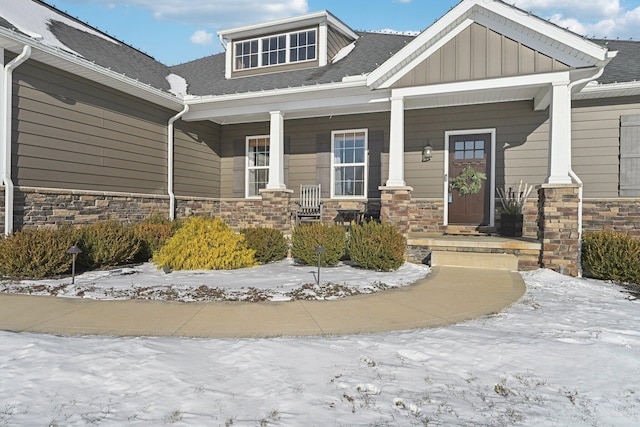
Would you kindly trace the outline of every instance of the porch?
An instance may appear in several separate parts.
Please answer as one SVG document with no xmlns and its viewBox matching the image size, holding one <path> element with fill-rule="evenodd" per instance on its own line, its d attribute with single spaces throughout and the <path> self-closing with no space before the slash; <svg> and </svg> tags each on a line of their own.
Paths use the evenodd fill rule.
<svg viewBox="0 0 640 427">
<path fill-rule="evenodd" d="M 477 264 L 487 267 L 524 271 L 539 269 L 542 253 L 542 243 L 535 239 L 524 237 L 511 238 L 487 234 L 459 235 L 429 232 L 409 232 L 407 239 L 407 257 L 409 261 L 430 263 L 449 266 L 479 266 Z"/>
</svg>

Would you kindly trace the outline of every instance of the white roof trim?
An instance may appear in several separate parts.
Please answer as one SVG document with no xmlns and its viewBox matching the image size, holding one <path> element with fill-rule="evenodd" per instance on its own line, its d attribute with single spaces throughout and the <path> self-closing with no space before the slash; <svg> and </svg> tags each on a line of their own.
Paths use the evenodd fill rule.
<svg viewBox="0 0 640 427">
<path fill-rule="evenodd" d="M 390 86 L 452 38 L 474 21 L 545 54 L 575 68 L 598 66 L 605 65 L 610 59 L 606 49 L 590 41 L 498 0 L 464 0 L 391 58 L 368 76 L 368 85 L 374 88 L 385 88 Z"/>
<path fill-rule="evenodd" d="M 597 84 L 595 83 L 586 85 L 579 93 L 573 95 L 573 100 L 583 100 L 603 98 L 634 96 L 640 96 L 640 82 L 636 81 L 628 82 L 604 84 Z"/>
<path fill-rule="evenodd" d="M 324 22 L 329 23 L 331 27 L 336 29 L 345 35 L 354 39 L 360 38 L 352 29 L 328 11 L 324 10 L 319 12 L 267 22 L 218 31 L 218 35 L 227 40 L 233 40 L 249 38 L 273 32 L 277 32 L 286 31 L 305 26 L 317 24 Z"/>
<path fill-rule="evenodd" d="M 16 32 L 0 27 L 0 46 L 12 52 L 18 52 L 25 45 L 29 45 L 33 48 L 30 60 L 35 60 L 56 68 L 93 81 L 164 107 L 177 111 L 183 110 L 183 105 L 182 99 L 155 87 L 96 64 L 81 57 L 24 36 Z"/>
</svg>

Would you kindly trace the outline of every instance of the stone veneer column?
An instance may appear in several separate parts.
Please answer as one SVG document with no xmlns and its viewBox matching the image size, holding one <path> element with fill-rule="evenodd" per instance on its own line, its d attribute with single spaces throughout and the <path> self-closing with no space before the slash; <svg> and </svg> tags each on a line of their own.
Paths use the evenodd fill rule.
<svg viewBox="0 0 640 427">
<path fill-rule="evenodd" d="M 280 230 L 286 235 L 290 235 L 292 228 L 292 224 L 290 203 L 293 190 L 286 189 L 278 190 L 263 189 L 259 191 L 262 198 L 262 214 L 264 218 L 264 226 L 269 226 Z"/>
<path fill-rule="evenodd" d="M 379 188 L 381 192 L 381 205 L 380 218 L 382 222 L 387 222 L 392 224 L 398 228 L 405 238 L 408 234 L 410 226 L 410 211 L 412 187 L 393 187 L 381 186 Z"/>
<path fill-rule="evenodd" d="M 574 276 L 578 275 L 579 243 L 578 212 L 579 199 L 578 195 L 579 187 L 573 184 L 543 184 L 539 189 L 539 200 L 538 204 L 539 216 L 538 238 L 542 243 L 541 266 Z"/>
</svg>

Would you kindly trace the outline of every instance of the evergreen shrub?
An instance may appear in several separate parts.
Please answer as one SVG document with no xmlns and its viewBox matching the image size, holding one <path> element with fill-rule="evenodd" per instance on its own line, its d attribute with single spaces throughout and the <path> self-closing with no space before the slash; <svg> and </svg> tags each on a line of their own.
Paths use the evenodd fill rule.
<svg viewBox="0 0 640 427">
<path fill-rule="evenodd" d="M 26 278 L 39 279 L 45 277 L 56 276 L 70 271 L 72 257 L 65 252 L 74 244 L 74 233 L 70 227 L 56 229 L 29 229 L 17 232 L 5 238 L 0 237 L 0 275 L 19 279 Z"/>
<path fill-rule="evenodd" d="M 626 234 L 616 233 L 612 231 L 603 231 L 584 235 L 582 247 L 582 265 L 584 270 L 594 278 L 640 284 L 640 240 L 634 239 Z"/>
<path fill-rule="evenodd" d="M 171 221 L 159 215 L 153 215 L 135 227 L 136 234 L 141 242 L 141 247 L 139 252 L 136 257 L 136 260 L 144 262 L 149 261 L 155 252 L 159 250 L 181 225 L 181 221 L 176 220 Z"/>
<path fill-rule="evenodd" d="M 287 241 L 283 234 L 280 230 L 269 228 L 258 227 L 244 229 L 240 232 L 244 235 L 247 247 L 255 251 L 255 260 L 260 263 L 263 264 L 280 260 L 287 256 L 288 248 Z"/>
<path fill-rule="evenodd" d="M 256 265 L 254 258 L 255 251 L 248 248 L 243 235 L 235 233 L 220 218 L 192 217 L 186 220 L 183 224 L 161 249 L 154 254 L 152 261 L 157 263 L 159 269 L 166 266 L 176 270 L 224 270 L 250 267 Z"/>
<path fill-rule="evenodd" d="M 110 220 L 82 226 L 76 229 L 75 238 L 77 244 L 83 252 L 78 255 L 77 265 L 82 269 L 99 269 L 134 262 L 142 247 L 142 243 L 136 231 L 136 226 L 130 225 L 124 225 L 116 221 Z"/>
<path fill-rule="evenodd" d="M 351 229 L 348 247 L 348 253 L 351 260 L 358 265 L 363 268 L 379 271 L 389 271 L 396 270 L 405 262 L 405 249 L 406 243 L 405 239 L 399 231 L 392 225 L 371 221 L 360 225 L 354 225 Z"/>
<path fill-rule="evenodd" d="M 333 266 L 337 265 L 346 252 L 346 233 L 343 227 L 338 225 L 328 225 L 317 223 L 303 224 L 294 228 L 292 235 L 292 254 L 295 259 L 307 265 L 318 265 L 318 254 L 315 250 L 320 246 L 325 249 L 321 256 L 320 264 L 323 266 Z"/>
</svg>

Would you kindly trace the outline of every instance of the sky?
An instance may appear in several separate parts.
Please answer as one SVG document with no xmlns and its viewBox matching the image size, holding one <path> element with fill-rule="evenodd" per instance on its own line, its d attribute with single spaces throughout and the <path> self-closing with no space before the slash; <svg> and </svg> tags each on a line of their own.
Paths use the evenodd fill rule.
<svg viewBox="0 0 640 427">
<path fill-rule="evenodd" d="M 46 0 L 44 1 L 152 56 L 166 65 L 176 65 L 223 51 L 217 36 L 219 30 L 265 22 L 271 20 L 324 10 L 328 10 L 354 30 L 371 31 L 389 30 L 418 32 L 425 29 L 457 4 L 457 0 L 97 0 Z M 584 36 L 601 38 L 640 39 L 640 0 L 508 0 L 506 1 Z"/>
</svg>

